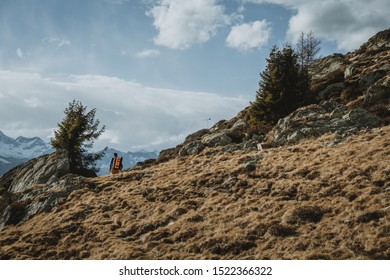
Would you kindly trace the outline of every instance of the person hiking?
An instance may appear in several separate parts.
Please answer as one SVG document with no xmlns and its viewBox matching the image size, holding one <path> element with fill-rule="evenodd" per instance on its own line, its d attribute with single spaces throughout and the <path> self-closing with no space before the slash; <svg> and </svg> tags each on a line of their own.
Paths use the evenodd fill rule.
<svg viewBox="0 0 390 280">
<path fill-rule="evenodd" d="M 122 161 L 122 157 L 119 157 L 117 153 L 114 153 L 114 157 L 111 160 L 110 165 L 110 169 L 111 174 L 115 174 L 119 173 L 122 169 L 123 168 Z"/>
</svg>

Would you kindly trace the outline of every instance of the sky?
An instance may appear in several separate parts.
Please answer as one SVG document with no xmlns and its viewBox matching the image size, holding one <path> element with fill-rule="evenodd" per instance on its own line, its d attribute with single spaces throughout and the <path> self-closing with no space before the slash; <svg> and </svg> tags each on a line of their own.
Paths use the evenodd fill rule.
<svg viewBox="0 0 390 280">
<path fill-rule="evenodd" d="M 64 110 L 73 99 L 78 100 L 89 109 L 97 108 L 96 116 L 107 129 L 95 143 L 95 150 L 107 146 L 125 151 L 150 150 L 159 150 L 177 145 L 190 133 L 208 127 L 222 119 L 230 119 L 254 100 L 260 79 L 259 74 L 265 67 L 265 61 L 272 46 L 282 46 L 288 42 L 294 45 L 301 32 L 313 31 L 315 36 L 321 40 L 321 57 L 337 52 L 344 53 L 354 50 L 378 32 L 390 27 L 390 1 L 383 0 L 190 0 L 0 0 L 0 130 L 12 137 L 22 136 L 29 137 L 38 136 L 48 143 L 58 125 L 64 117 Z"/>
</svg>

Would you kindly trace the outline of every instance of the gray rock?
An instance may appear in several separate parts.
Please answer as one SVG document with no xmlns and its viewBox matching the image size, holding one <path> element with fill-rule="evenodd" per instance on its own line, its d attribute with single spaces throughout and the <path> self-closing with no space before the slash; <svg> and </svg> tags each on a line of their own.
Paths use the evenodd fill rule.
<svg viewBox="0 0 390 280">
<path fill-rule="evenodd" d="M 371 72 L 364 76 L 359 80 L 359 84 L 362 86 L 367 87 L 374 84 L 376 81 L 380 79 L 386 75 L 386 72 L 381 70 L 379 70 L 377 71 Z"/>
<path fill-rule="evenodd" d="M 357 71 L 358 65 L 355 63 L 348 65 L 345 70 L 344 73 L 344 78 L 346 79 L 356 74 L 356 69 Z"/>
<path fill-rule="evenodd" d="M 264 142 L 265 138 L 266 139 L 265 135 L 259 135 L 255 133 L 252 135 L 252 140 L 257 141 L 259 143 Z"/>
<path fill-rule="evenodd" d="M 349 61 L 341 54 L 334 54 L 321 59 L 320 59 L 314 63 L 311 73 L 312 77 L 313 80 L 317 80 L 324 79 L 327 75 L 342 72 L 340 73 L 344 73 L 346 67 L 349 63 Z"/>
<path fill-rule="evenodd" d="M 238 120 L 237 120 L 234 124 L 231 129 L 232 131 L 237 130 L 243 130 L 247 128 L 247 124 L 243 121 L 245 120 L 240 119 Z"/>
<path fill-rule="evenodd" d="M 382 49 L 383 50 L 388 50 L 390 47 L 390 29 L 388 29 L 383 31 L 379 32 L 374 36 L 370 38 L 367 42 L 362 45 L 359 50 L 361 52 L 370 51 L 374 51 Z"/>
<path fill-rule="evenodd" d="M 379 126 L 381 122 L 381 119 L 375 115 L 361 108 L 349 109 L 344 105 L 333 102 L 326 102 L 321 105 L 310 105 L 297 110 L 288 116 L 280 120 L 267 136 L 268 140 L 277 145 L 281 145 L 287 143 L 296 143 L 302 139 L 321 136 L 326 133 L 334 132 L 338 132 L 342 135 L 346 135 L 345 132 L 356 132 L 363 128 L 371 128 Z"/>
<path fill-rule="evenodd" d="M 80 188 L 84 185 L 83 178 L 77 175 L 69 173 L 69 162 L 66 154 L 53 154 L 39 157 L 29 161 L 9 171 L 0 178 L 1 193 L 0 222 L 0 231 L 4 226 L 19 224 L 29 219 L 33 216 L 40 213 L 51 211 L 54 206 L 62 199 L 66 198 L 73 191 Z"/>
<path fill-rule="evenodd" d="M 319 91 L 319 96 L 321 99 L 325 99 L 329 97 L 333 93 L 337 92 L 341 92 L 346 87 L 344 83 L 342 82 L 338 83 L 336 83 L 328 85 L 325 89 L 320 92 Z"/>
<path fill-rule="evenodd" d="M 377 127 L 381 123 L 381 119 L 375 115 L 361 108 L 357 108 L 355 109 L 349 110 L 342 118 L 342 120 L 344 120 L 350 124 L 350 128 L 349 128 L 345 130 L 349 130 L 355 128 L 363 128 L 367 127 L 368 128 Z"/>
<path fill-rule="evenodd" d="M 252 172 L 256 170 L 257 166 L 257 165 L 256 161 L 250 161 L 246 163 L 245 168 L 246 172 Z"/>
<path fill-rule="evenodd" d="M 36 158 L 16 167 L 0 177 L 0 184 L 5 191 L 16 192 L 22 192 L 30 189 L 33 185 L 40 184 L 49 184 L 53 183 L 66 174 L 70 172 L 69 162 L 66 154 L 60 154 L 54 153 L 50 155 L 46 155 Z"/>
<path fill-rule="evenodd" d="M 222 150 L 225 152 L 232 153 L 240 149 L 239 148 L 237 145 L 234 145 L 230 144 L 225 146 L 224 146 Z"/>
<path fill-rule="evenodd" d="M 166 149 L 161 151 L 159 154 L 157 161 L 158 162 L 164 162 L 172 159 L 176 157 L 177 153 L 177 150 L 180 150 L 182 147 L 182 145 L 178 145 L 177 147 L 173 148 Z"/>
<path fill-rule="evenodd" d="M 205 144 L 204 146 L 201 141 L 197 140 L 184 145 L 179 151 L 179 156 L 186 156 L 191 155 L 198 154 L 205 148 Z"/>
<path fill-rule="evenodd" d="M 232 143 L 232 139 L 226 135 L 226 130 L 222 130 L 211 134 L 207 135 L 203 137 L 201 143 L 207 146 L 212 147 L 221 146 L 225 146 Z"/>
<path fill-rule="evenodd" d="M 375 104 L 384 99 L 389 98 L 390 98 L 390 88 L 382 85 L 372 85 L 372 86 L 368 88 L 367 93 L 364 98 L 364 103 L 369 106 Z"/>
<path fill-rule="evenodd" d="M 192 142 L 196 140 L 200 140 L 202 136 L 203 136 L 208 133 L 209 130 L 207 129 L 202 129 L 198 131 L 189 135 L 185 138 L 184 143 L 185 144 Z"/>
<path fill-rule="evenodd" d="M 258 150 L 257 145 L 259 142 L 255 140 L 248 140 L 250 141 L 246 141 L 243 145 L 243 149 L 245 150 L 254 151 Z"/>
</svg>

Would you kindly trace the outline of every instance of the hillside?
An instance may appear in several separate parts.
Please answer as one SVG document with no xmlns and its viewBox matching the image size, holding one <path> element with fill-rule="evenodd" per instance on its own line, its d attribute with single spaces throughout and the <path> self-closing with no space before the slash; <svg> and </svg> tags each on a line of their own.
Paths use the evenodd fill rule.
<svg viewBox="0 0 390 280">
<path fill-rule="evenodd" d="M 231 120 L 222 120 L 210 128 L 190 134 L 179 146 L 161 152 L 158 160 L 149 160 L 119 174 L 90 178 L 69 174 L 69 165 L 64 155 L 53 154 L 32 160 L 0 177 L 0 259 L 390 259 L 390 29 L 379 33 L 356 51 L 345 55 L 335 54 L 318 60 L 312 67 L 313 79 L 311 86 L 317 102 L 299 109 L 282 119 L 272 128 L 263 126 L 249 127 L 246 108 Z"/>
<path fill-rule="evenodd" d="M 108 176 L 92 179 L 85 179 L 84 185 L 62 200 L 52 212 L 39 215 L 20 225 L 5 228 L 0 237 L 0 258 L 55 259 L 223 259 L 390 259 L 390 166 L 388 161 L 390 154 L 390 126 L 361 133 L 336 146 L 329 145 L 335 139 L 335 135 L 327 135 L 315 140 L 308 140 L 292 146 L 264 150 L 260 152 L 240 151 L 227 153 L 218 148 L 209 148 L 198 155 L 175 159 L 155 166 L 123 173 L 117 176 Z M 248 167 L 251 161 L 257 167 L 253 170 Z"/>
</svg>

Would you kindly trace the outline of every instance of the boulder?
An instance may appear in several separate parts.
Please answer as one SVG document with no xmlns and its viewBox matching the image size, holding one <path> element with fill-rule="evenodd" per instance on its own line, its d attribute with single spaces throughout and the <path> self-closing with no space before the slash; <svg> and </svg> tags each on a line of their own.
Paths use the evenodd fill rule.
<svg viewBox="0 0 390 280">
<path fill-rule="evenodd" d="M 344 74 L 344 78 L 347 79 L 356 74 L 358 67 L 359 67 L 358 64 L 354 63 L 353 63 L 349 65 L 345 68 Z"/>
<path fill-rule="evenodd" d="M 355 128 L 355 127 L 359 129 L 362 128 L 371 128 L 379 126 L 381 122 L 381 119 L 375 115 L 361 108 L 354 108 L 356 109 L 349 110 L 342 116 L 341 120 L 346 122 L 347 130 L 349 130 Z"/>
<path fill-rule="evenodd" d="M 367 94 L 364 97 L 364 102 L 366 106 L 370 106 L 375 104 L 382 100 L 389 98 L 390 98 L 390 88 L 382 85 L 373 85 L 367 90 Z"/>
<path fill-rule="evenodd" d="M 335 73 L 340 73 L 344 74 L 345 69 L 350 62 L 346 59 L 344 55 L 340 54 L 334 54 L 321 59 L 320 59 L 314 63 L 312 67 L 311 66 L 311 71 L 312 79 L 314 80 L 318 80 L 323 79 L 331 74 L 335 75 Z"/>
<path fill-rule="evenodd" d="M 198 131 L 187 136 L 184 141 L 184 144 L 187 144 L 196 140 L 200 140 L 202 136 L 203 136 L 209 132 L 209 130 L 207 129 L 202 129 Z"/>
<path fill-rule="evenodd" d="M 319 96 L 321 100 L 326 99 L 333 96 L 334 95 L 340 94 L 342 90 L 346 88 L 345 84 L 342 82 L 338 83 L 336 83 L 328 85 L 325 89 L 319 92 Z"/>
<path fill-rule="evenodd" d="M 197 154 L 201 152 L 205 147 L 205 145 L 203 145 L 201 141 L 197 140 L 194 141 L 184 145 L 183 146 L 179 151 L 179 156 L 185 156 Z"/>
<path fill-rule="evenodd" d="M 52 153 L 54 154 L 40 156 L 16 167 L 0 177 L 0 190 L 3 190 L 13 192 L 22 192 L 30 189 L 33 185 L 40 184 L 50 184 L 56 182 L 64 175 L 70 172 L 70 168 L 68 158 L 66 154 Z"/>
<path fill-rule="evenodd" d="M 254 172 L 256 170 L 257 166 L 257 165 L 256 161 L 250 161 L 246 163 L 245 166 L 245 171 L 248 172 Z"/>
<path fill-rule="evenodd" d="M 4 226 L 11 225 L 15 225 L 25 221 L 37 214 L 44 212 L 49 212 L 62 198 L 66 198 L 70 193 L 77 189 L 81 188 L 84 184 L 83 178 L 75 174 L 70 174 L 69 162 L 66 154 L 54 153 L 50 155 L 45 155 L 31 160 L 9 171 L 0 178 L 0 200 L 1 204 L 0 211 L 0 231 Z"/>
<path fill-rule="evenodd" d="M 256 146 L 260 143 L 259 142 L 255 140 L 250 140 L 246 141 L 243 145 L 243 149 L 245 150 L 254 151 L 258 150 L 258 146 Z"/>
<path fill-rule="evenodd" d="M 368 73 L 365 75 L 361 77 L 360 76 L 359 83 L 360 85 L 367 88 L 368 87 L 372 85 L 377 81 L 382 78 L 386 75 L 386 72 L 382 70 L 379 70 L 375 71 Z"/>
<path fill-rule="evenodd" d="M 157 163 L 164 162 L 168 161 L 176 157 L 178 150 L 180 150 L 182 147 L 182 145 L 179 145 L 174 148 L 171 148 L 163 150 L 159 153 L 159 155 L 157 159 Z"/>
<path fill-rule="evenodd" d="M 375 115 L 361 108 L 349 109 L 344 105 L 331 101 L 318 105 L 311 105 L 300 108 L 286 117 L 280 120 L 267 136 L 268 141 L 275 145 L 282 145 L 288 143 L 295 143 L 303 139 L 313 137 L 318 137 L 326 133 L 335 132 L 342 134 L 353 131 L 354 132 L 364 128 L 371 128 L 379 126 L 381 123 L 381 119 Z"/>
<path fill-rule="evenodd" d="M 244 120 L 240 119 L 238 119 L 233 125 L 231 129 L 232 131 L 236 131 L 237 130 L 241 131 L 245 130 L 248 126 L 245 122 Z"/>
<path fill-rule="evenodd" d="M 207 146 L 212 147 L 221 146 L 225 146 L 232 143 L 232 139 L 228 136 L 227 137 L 227 132 L 226 130 L 222 130 L 211 134 L 206 135 L 202 138 L 201 143 Z"/>
</svg>

